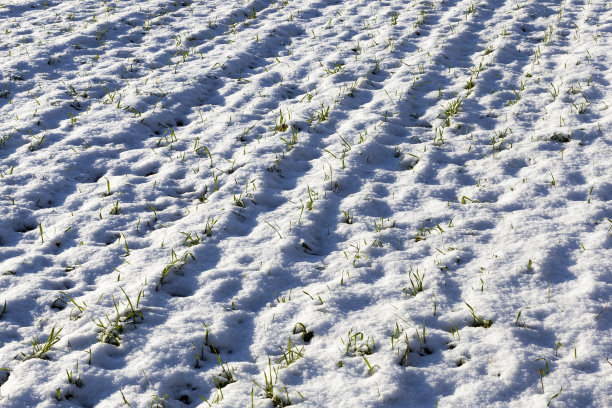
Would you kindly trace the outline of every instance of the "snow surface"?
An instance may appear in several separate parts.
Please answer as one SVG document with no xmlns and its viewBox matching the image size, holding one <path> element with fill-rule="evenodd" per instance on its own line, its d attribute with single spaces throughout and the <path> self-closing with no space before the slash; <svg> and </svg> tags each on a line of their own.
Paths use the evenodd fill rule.
<svg viewBox="0 0 612 408">
<path fill-rule="evenodd" d="M 191 406 L 264 407 L 291 405 L 310 407 L 612 407 L 612 112 L 612 2 L 603 0 L 392 0 L 238 1 L 216 0 L 0 0 L 0 407 L 66 406 L 99 407 Z"/>
</svg>

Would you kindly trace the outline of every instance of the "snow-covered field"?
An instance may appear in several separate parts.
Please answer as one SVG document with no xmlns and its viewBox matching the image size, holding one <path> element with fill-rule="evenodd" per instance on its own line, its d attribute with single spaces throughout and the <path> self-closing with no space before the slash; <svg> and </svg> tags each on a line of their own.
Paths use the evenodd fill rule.
<svg viewBox="0 0 612 408">
<path fill-rule="evenodd" d="M 612 3 L 608 0 L 233 0 L 0 0 L 0 407 L 181 407 L 186 406 L 277 407 L 612 407 L 612 73 Z"/>
</svg>

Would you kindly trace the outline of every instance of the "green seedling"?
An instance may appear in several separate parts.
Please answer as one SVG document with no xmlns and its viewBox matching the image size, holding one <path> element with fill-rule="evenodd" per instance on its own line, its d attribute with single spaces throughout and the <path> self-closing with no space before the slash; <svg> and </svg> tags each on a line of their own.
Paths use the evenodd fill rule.
<svg viewBox="0 0 612 408">
<path fill-rule="evenodd" d="M 278 132 L 283 132 L 287 130 L 289 126 L 288 125 L 286 119 L 283 114 L 282 110 L 283 109 L 279 110 L 279 118 L 275 125 L 273 129 Z"/>
<path fill-rule="evenodd" d="M 115 203 L 113 204 L 111 209 L 109 213 L 109 214 L 114 215 L 118 215 L 120 212 L 119 204 L 119 200 L 117 199 Z"/>
<path fill-rule="evenodd" d="M 75 373 L 74 374 L 72 369 L 69 371 L 67 368 L 66 371 L 68 383 L 73 384 L 80 388 L 80 387 L 84 386 L 80 376 L 79 371 L 78 361 L 77 361 Z M 76 373 L 78 376 L 74 377 Z"/>
<path fill-rule="evenodd" d="M 287 343 L 287 348 L 285 349 L 281 346 L 279 346 L 280 351 L 281 349 L 282 356 L 277 362 L 277 364 L 281 362 L 283 367 L 287 367 L 296 361 L 304 356 L 304 346 L 298 348 L 289 336 Z"/>
<path fill-rule="evenodd" d="M 466 83 L 465 87 L 464 88 L 468 90 L 471 90 L 475 85 L 473 81 L 473 76 L 470 76 L 470 78 Z"/>
<path fill-rule="evenodd" d="M 332 75 L 343 71 L 344 69 L 344 64 L 338 63 L 332 63 L 334 64 L 334 68 L 330 69 L 326 69 L 324 70 L 328 75 Z"/>
<path fill-rule="evenodd" d="M 328 120 L 329 116 L 329 112 L 330 108 L 329 106 L 325 107 L 322 103 L 321 106 L 319 110 L 317 112 L 317 118 L 318 122 L 322 122 Z"/>
<path fill-rule="evenodd" d="M 452 319 L 451 318 L 451 322 L 453 326 L 449 326 L 449 330 L 451 333 L 454 341 L 455 340 L 460 340 L 460 335 L 458 327 L 456 325 Z M 455 336 L 456 334 L 456 338 Z"/>
<path fill-rule="evenodd" d="M 560 347 L 561 348 L 563 346 L 560 340 L 557 340 L 556 344 L 555 345 L 555 357 L 558 357 L 558 352 Z"/>
<path fill-rule="evenodd" d="M 0 137 L 0 147 L 4 146 L 10 139 L 13 136 L 9 134 L 5 134 L 1 136 Z M 1 94 L 0 92 L 0 98 L 1 96 L 2 92 Z"/>
<path fill-rule="evenodd" d="M 434 131 L 435 131 L 434 135 L 433 144 L 438 147 L 440 147 L 445 144 L 444 138 L 443 137 L 444 131 L 444 127 L 439 127 L 441 128 L 435 128 Z M 450 122 L 447 118 L 446 125 L 446 126 L 450 126 Z"/>
<path fill-rule="evenodd" d="M 476 12 L 475 4 L 473 3 L 472 2 L 470 6 L 465 12 L 466 16 L 466 20 L 470 14 L 475 14 Z"/>
<path fill-rule="evenodd" d="M 139 306 L 140 301 L 144 294 L 144 287 L 138 292 L 135 307 L 134 305 L 123 288 L 121 286 L 121 290 L 124 294 L 128 303 L 129 308 L 126 312 L 124 318 L 125 322 L 131 320 L 135 328 L 137 322 L 143 322 L 144 318 L 143 314 Z"/>
<path fill-rule="evenodd" d="M 128 406 L 129 408 L 133 408 L 132 406 L 126 398 L 124 394 L 120 388 L 120 393 L 122 397 L 124 404 Z"/>
<path fill-rule="evenodd" d="M 113 321 L 106 315 L 107 323 L 103 322 L 102 319 L 98 319 L 97 323 L 92 317 L 92 321 L 101 329 L 102 329 L 99 337 L 99 341 L 103 343 L 111 344 L 118 347 L 120 344 L 121 337 L 118 335 L 123 331 L 123 326 L 121 322 L 121 317 L 118 312 L 116 317 Z"/>
<path fill-rule="evenodd" d="M 424 24 L 426 15 L 426 11 L 425 10 L 421 10 L 415 21 L 415 22 L 413 25 L 415 29 L 417 29 L 422 25 Z"/>
<path fill-rule="evenodd" d="M 294 326 L 293 333 L 294 334 L 301 334 L 302 340 L 304 343 L 308 343 L 314 336 L 314 332 L 312 331 L 307 330 L 305 325 L 302 323 L 298 323 Z M 315 299 L 311 297 L 313 296 L 307 295 L 310 296 L 313 300 Z"/>
<path fill-rule="evenodd" d="M 469 308 L 471 313 L 474 320 L 473 325 L 475 327 L 480 327 L 489 328 L 493 325 L 493 321 L 489 319 L 488 320 L 484 320 L 484 319 L 476 315 L 473 308 L 466 302 L 464 302 L 468 307 Z"/>
<path fill-rule="evenodd" d="M 203 146 L 199 148 L 197 146 L 198 141 L 196 139 L 196 151 L 197 153 L 200 148 L 203 148 L 205 152 L 208 156 L 210 161 L 210 168 L 212 168 L 214 167 L 213 160 L 212 156 L 209 150 L 206 146 Z"/>
<path fill-rule="evenodd" d="M 313 204 L 315 200 L 318 196 L 318 193 L 313 190 L 310 189 L 308 185 L 307 187 L 309 198 L 309 202 L 306 203 L 306 207 L 310 212 L 313 208 Z"/>
<path fill-rule="evenodd" d="M 352 224 L 353 222 L 353 216 L 351 215 L 349 210 L 345 211 L 340 211 L 343 213 L 344 217 L 344 222 L 348 224 Z"/>
<path fill-rule="evenodd" d="M 206 224 L 205 226 L 204 235 L 209 236 L 209 237 L 212 236 L 212 232 L 213 228 L 218 221 L 218 219 L 212 218 L 207 218 Z"/>
<path fill-rule="evenodd" d="M 189 248 L 189 247 L 200 244 L 201 240 L 201 238 L 197 233 L 193 233 L 194 236 L 190 233 L 181 232 L 181 234 L 185 235 L 185 239 L 183 243 L 185 245 Z"/>
<path fill-rule="evenodd" d="M 525 327 L 525 324 L 519 324 L 519 320 L 521 316 L 523 310 L 529 309 L 529 307 L 525 307 L 521 309 L 520 309 L 518 313 L 515 321 L 515 325 L 519 326 L 520 327 Z"/>
<path fill-rule="evenodd" d="M 423 346 L 426 342 L 426 329 L 425 322 L 423 322 L 422 331 L 422 335 L 417 328 L 415 328 L 415 332 L 417 339 L 419 341 L 419 345 L 422 349 L 423 347 Z"/>
<path fill-rule="evenodd" d="M 587 102 L 579 103 L 577 106 L 576 104 L 572 102 L 572 104 L 579 114 L 585 114 L 588 108 L 591 104 L 591 102 Z"/>
<path fill-rule="evenodd" d="M 548 361 L 545 357 L 542 357 L 538 358 L 534 361 L 545 361 L 545 369 L 541 369 L 543 376 L 548 375 L 549 373 L 549 365 Z"/>
<path fill-rule="evenodd" d="M 192 260 L 196 260 L 193 254 L 187 251 L 180 257 L 176 253 L 173 248 L 171 251 L 171 258 L 170 263 L 165 266 L 163 270 L 160 278 L 156 286 L 156 291 L 158 290 L 160 285 L 163 285 L 165 277 L 171 272 L 174 271 L 178 272 L 183 268 L 188 261 L 190 256 Z"/>
<path fill-rule="evenodd" d="M 39 339 L 35 337 L 30 342 L 32 346 L 32 352 L 29 354 L 21 353 L 24 361 L 34 358 L 47 359 L 46 354 L 51 350 L 53 346 L 59 342 L 61 338 L 60 339 L 59 335 L 63 329 L 61 327 L 57 332 L 55 325 L 51 331 L 45 343 L 41 343 Z"/>
<path fill-rule="evenodd" d="M 296 144 L 297 144 L 298 140 L 297 135 L 298 137 L 298 129 L 294 128 L 292 128 L 291 137 L 290 139 L 280 138 L 286 145 L 287 147 L 287 151 L 291 151 Z"/>
<path fill-rule="evenodd" d="M 43 134 L 41 137 L 39 137 L 35 135 L 30 135 L 32 136 L 32 140 L 28 148 L 30 151 L 34 151 L 41 147 L 45 138 L 46 135 Z"/>
<path fill-rule="evenodd" d="M 71 311 L 70 314 L 70 320 L 77 320 L 80 316 L 80 314 L 84 312 L 87 305 L 84 302 L 82 307 L 70 296 L 66 293 L 62 291 L 60 291 L 61 294 L 67 298 L 73 303 L 74 307 Z M 75 315 L 73 318 L 73 313 L 76 308 L 78 311 Z"/>
<path fill-rule="evenodd" d="M 425 273 L 419 274 L 418 268 L 413 272 L 411 266 L 409 273 L 409 277 L 411 285 L 411 288 L 404 288 L 405 295 L 407 295 L 409 289 L 416 298 L 417 293 L 424 291 L 423 290 L 423 284 Z"/>
<path fill-rule="evenodd" d="M 152 212 L 153 212 L 154 216 L 154 222 L 157 222 L 158 218 L 157 217 L 157 211 L 154 206 L 147 202 L 147 205 Z"/>
<path fill-rule="evenodd" d="M 405 349 L 400 360 L 400 365 L 403 365 L 408 366 L 408 361 L 409 353 L 412 351 L 410 347 L 408 335 L 406 333 L 405 338 L 406 347 Z"/>
<path fill-rule="evenodd" d="M 221 394 L 222 394 L 221 389 L 230 384 L 230 383 L 237 382 L 233 374 L 233 367 L 232 370 L 226 362 L 225 366 L 222 362 L 220 357 L 218 353 L 215 353 L 219 364 L 221 368 L 221 374 L 217 377 L 213 375 L 213 379 L 215 382 Z"/>
<path fill-rule="evenodd" d="M 461 97 L 457 97 L 448 103 L 446 107 L 443 111 L 442 113 L 446 118 L 447 127 L 448 126 L 450 126 L 450 119 L 453 115 L 457 114 L 463 103 L 463 99 Z"/>
<path fill-rule="evenodd" d="M 280 232 L 280 228 L 273 226 L 270 222 L 266 221 L 267 224 L 278 234 L 280 239 L 284 239 L 283 238 Z"/>
<path fill-rule="evenodd" d="M 262 386 L 253 379 L 252 380 L 254 384 L 264 392 L 265 397 L 272 400 L 273 406 L 278 407 L 285 407 L 291 405 L 286 387 L 282 387 L 280 392 L 286 391 L 286 401 L 281 398 L 280 396 L 275 393 L 275 385 L 278 379 L 278 372 L 279 368 L 273 367 L 271 365 L 271 361 L 269 358 L 269 378 L 267 373 L 264 369 L 264 386 Z"/>
<path fill-rule="evenodd" d="M 560 87 L 554 87 L 556 86 L 552 83 L 550 83 L 552 89 L 550 90 L 549 91 L 549 92 L 553 98 L 553 100 L 556 100 L 557 96 L 559 95 Z"/>
<path fill-rule="evenodd" d="M 391 16 L 391 24 L 392 26 L 397 25 L 397 21 L 399 16 L 399 12 L 394 12 Z"/>
<path fill-rule="evenodd" d="M 555 394 L 551 397 L 547 403 L 547 407 L 550 406 L 551 403 L 553 399 L 557 398 L 562 392 L 562 385 L 560 389 L 556 394 Z"/>
<path fill-rule="evenodd" d="M 110 187 L 110 183 L 109 179 L 105 177 L 106 181 L 107 191 L 101 195 L 105 197 L 112 195 L 113 194 Z"/>
<path fill-rule="evenodd" d="M 376 348 L 375 342 L 373 337 L 368 336 L 365 342 L 363 342 L 364 336 L 363 332 L 353 332 L 353 329 L 350 329 L 346 341 L 341 338 L 341 342 L 346 346 L 345 350 L 341 350 L 344 354 L 348 356 L 355 355 L 370 355 Z"/>
<path fill-rule="evenodd" d="M 275 290 L 275 298 L 276 296 L 277 303 L 285 303 L 291 301 L 291 295 L 292 289 L 290 289 L 289 292 L 288 296 L 283 295 L 279 297 Z M 306 245 L 304 242 L 303 246 Z"/>
<path fill-rule="evenodd" d="M 509 105 L 513 105 L 519 102 L 521 98 L 520 92 L 519 94 L 513 87 L 512 90 L 515 96 L 515 99 L 513 100 L 509 100 Z"/>
<path fill-rule="evenodd" d="M 375 373 L 375 368 L 380 368 L 377 366 L 372 366 L 369 362 L 365 356 L 366 355 L 362 355 L 362 357 L 366 363 L 372 375 L 376 374 Z"/>
<path fill-rule="evenodd" d="M 124 256 L 126 257 L 130 255 L 130 250 L 128 245 L 127 240 L 124 234 L 122 233 L 120 234 L 123 236 L 125 249 L 126 249 L 126 254 Z"/>
<path fill-rule="evenodd" d="M 215 174 L 214 170 L 213 173 L 213 192 L 219 191 L 218 182 L 218 174 Z"/>
<path fill-rule="evenodd" d="M 466 196 L 462 196 L 461 200 L 461 204 L 467 204 L 468 202 L 473 203 L 479 203 L 481 202 L 475 199 L 472 199 Z"/>
<path fill-rule="evenodd" d="M 380 218 L 380 222 L 379 224 L 376 220 L 375 222 L 374 220 L 375 230 L 377 233 L 382 231 L 387 228 L 384 225 L 384 220 L 382 216 Z"/>
</svg>

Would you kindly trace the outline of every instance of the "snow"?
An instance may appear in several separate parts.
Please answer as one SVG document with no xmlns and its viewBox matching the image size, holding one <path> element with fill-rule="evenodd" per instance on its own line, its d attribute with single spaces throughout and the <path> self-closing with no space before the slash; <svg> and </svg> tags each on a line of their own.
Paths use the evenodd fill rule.
<svg viewBox="0 0 612 408">
<path fill-rule="evenodd" d="M 612 163 L 610 159 L 612 140 L 612 3 L 601 0 L 536 1 L 482 0 L 319 0 L 315 1 L 125 0 L 0 0 L 0 395 L 0 407 L 227 406 L 384 407 L 599 407 L 612 406 Z"/>
</svg>

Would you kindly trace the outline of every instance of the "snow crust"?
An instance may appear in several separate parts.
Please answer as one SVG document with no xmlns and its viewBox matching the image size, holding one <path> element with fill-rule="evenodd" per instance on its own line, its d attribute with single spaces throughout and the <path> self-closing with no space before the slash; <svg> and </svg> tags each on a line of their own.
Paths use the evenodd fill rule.
<svg viewBox="0 0 612 408">
<path fill-rule="evenodd" d="M 0 0 L 0 369 L 0 407 L 298 406 L 309 407 L 612 407 L 612 113 L 612 2 L 601 0 L 392 0 L 238 1 L 216 0 Z"/>
</svg>

